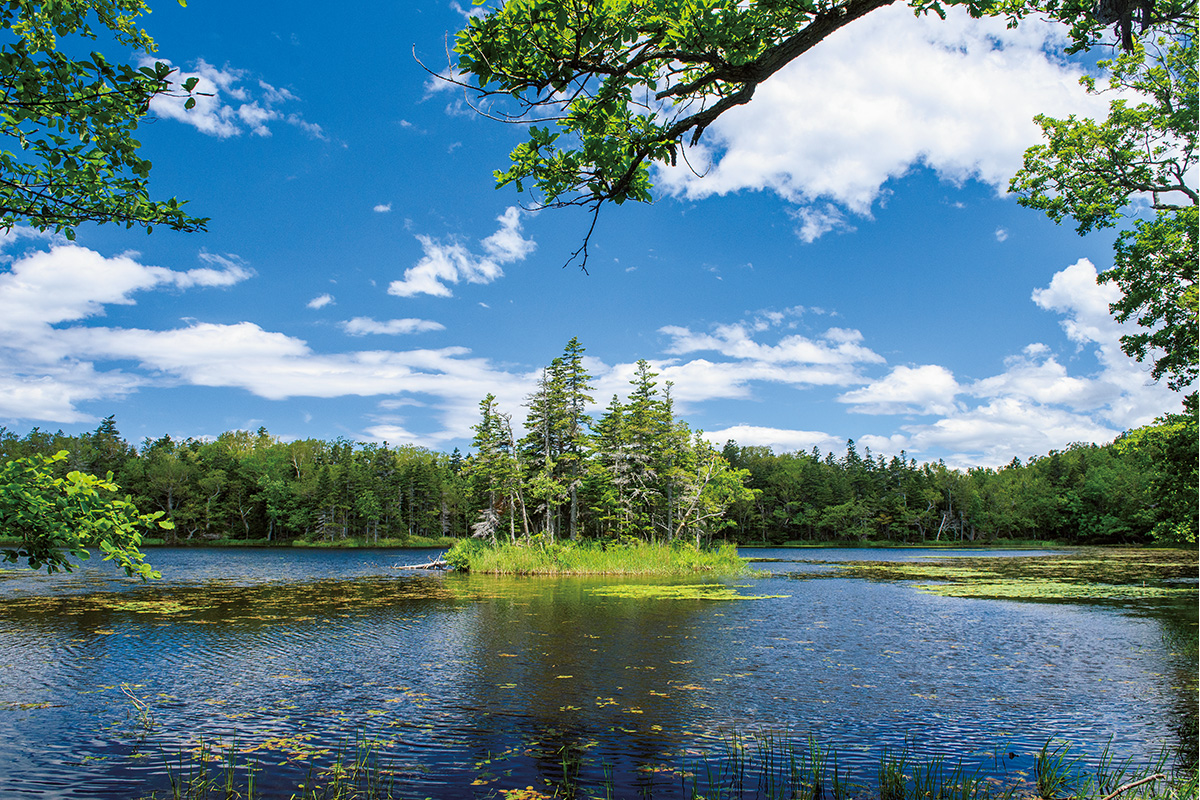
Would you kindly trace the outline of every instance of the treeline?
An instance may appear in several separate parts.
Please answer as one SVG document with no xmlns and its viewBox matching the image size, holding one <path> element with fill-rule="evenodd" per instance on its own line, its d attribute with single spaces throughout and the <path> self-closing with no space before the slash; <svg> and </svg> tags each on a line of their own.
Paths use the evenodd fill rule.
<svg viewBox="0 0 1200 800">
<path fill-rule="evenodd" d="M 494 539 L 633 537 L 645 540 L 707 540 L 719 535 L 745 543 L 840 540 L 921 542 L 1018 540 L 1049 540 L 1072 543 L 1196 543 L 1198 426 L 1194 415 L 1170 415 L 1104 445 L 1081 444 L 997 469 L 954 470 L 939 462 L 921 464 L 903 454 L 887 459 L 848 443 L 844 453 L 781 453 L 729 442 L 720 451 L 674 416 L 670 382 L 660 388 L 648 363 L 638 362 L 627 401 L 615 397 L 594 421 L 583 410 L 593 404 L 581 346 L 573 339 L 545 371 L 527 402 L 526 421 L 519 432 L 491 394 L 482 401 L 471 455 L 443 454 L 420 447 L 307 439 L 285 442 L 265 431 L 231 431 L 211 440 L 146 439 L 138 448 L 123 440 L 111 416 L 90 433 L 74 435 L 33 430 L 23 437 L 0 426 L 0 461 L 67 450 L 69 457 L 54 468 L 104 475 L 109 472 L 143 512 L 161 511 L 176 525 L 171 535 L 184 542 L 217 539 L 287 541 L 408 540 L 413 537 L 476 536 Z"/>
<path fill-rule="evenodd" d="M 78 470 L 103 476 L 111 470 L 122 491 L 130 494 L 141 511 L 161 510 L 176 525 L 170 535 L 184 542 L 216 539 L 337 541 L 352 537 L 367 540 L 466 535 L 468 504 L 461 459 L 410 445 L 394 446 L 308 439 L 284 442 L 261 428 L 256 432 L 231 431 L 211 440 L 146 439 L 138 449 L 123 440 L 110 416 L 93 433 L 72 436 L 35 429 L 21 439 L 0 426 L 0 460 L 68 450 L 69 458 L 55 466 L 60 471 Z"/>
<path fill-rule="evenodd" d="M 902 454 L 891 459 L 858 452 L 852 440 L 841 457 L 818 452 L 773 454 L 768 448 L 726 445 L 722 453 L 732 466 L 748 470 L 755 500 L 736 504 L 729 510 L 741 540 L 769 542 L 840 539 L 921 542 L 1019 540 L 1049 540 L 1067 543 L 1134 543 L 1195 544 L 1197 531 L 1197 423 L 1194 415 L 1168 415 L 1155 423 L 1127 432 L 1107 445 L 1077 444 L 1022 463 L 1017 459 L 1001 468 L 950 469 L 941 462 L 920 464 Z"/>
</svg>

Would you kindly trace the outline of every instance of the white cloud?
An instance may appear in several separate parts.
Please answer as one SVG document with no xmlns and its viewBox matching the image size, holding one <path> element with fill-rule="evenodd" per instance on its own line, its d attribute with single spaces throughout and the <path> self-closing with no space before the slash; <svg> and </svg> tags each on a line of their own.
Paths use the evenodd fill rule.
<svg viewBox="0 0 1200 800">
<path fill-rule="evenodd" d="M 168 330 L 108 327 L 97 323 L 109 305 L 134 305 L 136 292 L 229 286 L 252 274 L 233 257 L 202 253 L 203 268 L 181 271 L 141 264 L 130 254 L 107 257 L 76 245 L 60 245 L 20 255 L 0 276 L 0 418 L 82 422 L 93 419 L 80 404 L 122 397 L 143 387 L 185 384 L 241 389 L 270 400 L 304 396 L 327 398 L 350 395 L 392 397 L 431 396 L 444 423 L 443 431 L 424 434 L 429 441 L 466 436 L 477 414 L 478 399 L 493 391 L 508 407 L 517 408 L 533 386 L 531 376 L 507 372 L 459 347 L 402 351 L 376 350 L 319 354 L 301 339 L 247 321 L 230 324 L 199 322 Z M 439 329 L 441 324 L 422 320 L 396 320 L 376 324 L 381 332 L 395 333 Z M 371 324 L 359 322 L 364 334 Z"/>
<path fill-rule="evenodd" d="M 335 302 L 334 298 L 329 292 L 315 297 L 306 304 L 307 308 L 316 310 L 322 308 Z"/>
<path fill-rule="evenodd" d="M 123 397 L 144 387 L 185 384 L 240 389 L 264 398 L 364 396 L 380 398 L 380 413 L 366 433 L 378 439 L 413 441 L 431 446 L 469 436 L 481 397 L 495 392 L 504 408 L 518 415 L 538 373 L 495 364 L 462 348 L 317 352 L 303 339 L 247 321 L 228 324 L 197 322 L 166 330 L 109 327 L 102 320 L 109 305 L 133 305 L 138 292 L 226 287 L 247 279 L 252 272 L 234 256 L 201 253 L 201 267 L 179 271 L 140 263 L 134 253 L 107 257 L 74 244 L 50 244 L 48 250 L 24 252 L 0 272 L 0 417 L 65 423 L 87 421 L 86 403 Z M 939 364 L 888 367 L 857 329 L 836 326 L 809 337 L 791 331 L 817 311 L 800 307 L 753 313 L 743 322 L 715 325 L 705 334 L 680 326 L 663 327 L 665 357 L 653 362 L 660 388 L 672 380 L 677 408 L 684 414 L 709 400 L 752 400 L 761 384 L 841 387 L 840 401 L 860 412 L 862 431 L 835 434 L 743 423 L 708 432 L 709 438 L 790 449 L 838 448 L 848 434 L 880 453 L 950 454 L 946 461 L 958 466 L 998 464 L 1079 441 L 1104 441 L 1177 405 L 1180 396 L 1148 381 L 1147 369 L 1121 354 L 1118 340 L 1124 329 L 1107 314 L 1114 287 L 1097 284 L 1093 266 L 1083 259 L 1057 273 L 1031 297 L 1042 309 L 1060 316 L 1072 352 L 1062 353 L 1038 341 L 1009 358 L 1000 373 L 967 382 Z M 591 357 L 585 360 L 602 408 L 613 394 L 627 397 L 634 364 L 609 365 Z M 360 316 L 341 324 L 348 335 L 398 335 L 443 329 L 439 323 L 417 319 L 376 320 Z M 532 245 L 514 233 L 505 216 L 499 232 L 480 246 L 492 259 L 524 257 Z M 899 426 L 866 415 L 921 414 L 938 418 Z M 437 415 L 438 422 L 416 424 L 400 415 L 407 406 Z"/>
<path fill-rule="evenodd" d="M 832 327 L 816 340 L 800 335 L 785 336 L 772 346 L 753 341 L 749 329 L 760 323 L 716 325 L 711 334 L 698 334 L 685 327 L 665 326 L 658 331 L 670 337 L 666 352 L 679 355 L 699 351 L 715 351 L 727 357 L 751 360 L 768 364 L 808 364 L 845 365 L 861 363 L 882 363 L 884 359 L 873 351 L 861 345 L 862 337 L 861 332 Z"/>
<path fill-rule="evenodd" d="M 368 317 L 357 317 L 342 323 L 343 330 L 348 334 L 354 336 L 362 336 L 370 334 L 398 335 L 440 330 L 444 330 L 446 326 L 434 321 L 411 318 L 378 321 Z"/>
<path fill-rule="evenodd" d="M 152 98 L 150 106 L 151 112 L 161 118 L 172 119 L 194 127 L 203 133 L 220 138 L 235 137 L 247 131 L 257 136 L 268 137 L 272 135 L 271 123 L 281 122 L 300 128 L 313 138 L 327 140 L 320 126 L 306 121 L 297 112 L 285 113 L 278 107 L 300 99 L 286 89 L 278 89 L 260 80 L 253 91 L 245 85 L 249 72 L 230 67 L 218 68 L 200 58 L 190 70 L 178 69 L 171 75 L 172 91 Z M 197 83 L 190 97 L 196 101 L 192 109 L 185 108 L 189 97 L 181 85 L 190 78 L 197 78 Z M 157 61 L 173 66 L 170 61 L 161 58 L 143 57 L 138 66 L 151 66 Z"/>
<path fill-rule="evenodd" d="M 521 236 L 521 208 L 514 206 L 507 209 L 497 220 L 501 224 L 497 231 L 482 241 L 483 255 L 473 252 L 460 242 L 443 242 L 421 234 L 416 237 L 423 247 L 424 257 L 413 267 L 406 270 L 403 279 L 390 282 L 388 293 L 396 296 L 409 297 L 421 294 L 443 297 L 453 296 L 448 285 L 466 281 L 472 283 L 487 284 L 503 276 L 501 265 L 523 260 L 536 248 L 536 243 Z"/>
<path fill-rule="evenodd" d="M 837 400 L 851 405 L 851 412 L 875 414 L 949 414 L 956 410 L 954 399 L 959 390 L 958 384 L 950 371 L 939 365 L 926 365 L 917 367 L 897 366 L 887 376 L 864 387 L 840 395 Z"/>
<path fill-rule="evenodd" d="M 162 267 L 143 265 L 130 256 L 103 257 L 93 251 L 74 245 L 55 245 L 48 251 L 35 251 L 16 260 L 8 272 L 0 274 L 0 330 L 10 335 L 21 335 L 48 325 L 103 315 L 105 305 L 133 305 L 133 292 L 156 288 L 228 287 L 246 279 L 253 273 L 232 258 L 203 253 L 199 256 L 208 266 L 185 271 L 173 271 Z"/>
<path fill-rule="evenodd" d="M 134 293 L 151 289 L 186 289 L 198 287 L 226 287 L 247 279 L 252 273 L 234 258 L 201 252 L 202 267 L 181 272 L 138 263 L 131 254 L 107 258 L 74 244 L 53 244 L 48 251 L 32 251 L 15 258 L 7 270 L 0 273 L 0 417 L 20 418 L 68 423 L 91 420 L 77 405 L 89 401 L 123 397 L 149 381 L 147 377 L 115 369 L 99 371 L 76 346 L 73 331 L 105 330 L 79 327 L 61 330 L 52 326 L 104 316 L 106 305 L 132 305 Z"/>
<path fill-rule="evenodd" d="M 782 325 L 783 315 L 760 312 L 752 322 L 715 326 L 711 334 L 697 334 L 686 328 L 670 326 L 659 331 L 671 337 L 666 352 L 678 354 L 712 350 L 731 360 L 712 362 L 702 359 L 663 365 L 663 374 L 675 371 L 701 390 L 682 398 L 693 404 L 708 399 L 753 398 L 755 381 L 819 384 L 812 376 L 794 372 L 793 363 L 826 364 L 831 373 L 827 385 L 866 384 L 840 394 L 837 399 L 861 415 L 934 415 L 933 421 L 908 423 L 892 434 L 868 432 L 854 438 L 878 452 L 894 455 L 905 449 L 911 454 L 949 453 L 945 460 L 953 466 L 994 466 L 1082 441 L 1107 442 L 1123 430 L 1142 425 L 1179 403 L 1180 395 L 1149 381 L 1148 369 L 1120 352 L 1119 337 L 1130 329 L 1113 321 L 1107 306 L 1117 295 L 1114 286 L 1099 283 L 1092 263 L 1082 259 L 1055 274 L 1047 287 L 1032 292 L 1032 300 L 1044 310 L 1061 315 L 1061 327 L 1076 350 L 1065 360 L 1044 343 L 1034 342 L 1006 360 L 1001 373 L 965 383 L 942 365 L 894 366 L 884 375 L 868 382 L 859 370 L 883 361 L 862 343 L 862 333 L 853 329 L 831 328 L 817 340 L 788 335 L 774 345 L 762 344 L 750 336 Z M 716 442 L 730 437 L 742 444 L 763 444 L 790 449 L 840 446 L 841 438 L 811 431 L 793 431 L 742 424 L 706 434 Z"/>
<path fill-rule="evenodd" d="M 995 231 L 994 235 L 998 242 L 1002 242 L 1006 241 L 1009 237 L 1009 233 L 1006 229 L 1002 227 L 998 227 Z"/>
<path fill-rule="evenodd" d="M 808 451 L 815 446 L 826 452 L 844 445 L 844 441 L 823 432 L 783 429 L 742 424 L 715 431 L 705 431 L 705 438 L 719 446 L 732 439 L 740 446 L 768 446 L 779 452 L 790 451 Z"/>
<path fill-rule="evenodd" d="M 1055 274 L 1048 287 L 1034 291 L 1031 297 L 1038 306 L 1063 316 L 1061 324 L 1069 340 L 1077 344 L 1076 354 L 1086 365 L 1094 356 L 1093 369 L 1074 376 L 1045 343 L 1033 343 L 1006 360 L 1004 372 L 960 387 L 960 404 L 941 419 L 929 424 L 904 426 L 904 446 L 915 452 L 946 448 L 956 454 L 946 461 L 958 466 L 1003 464 L 1015 456 L 1024 458 L 1079 441 L 1100 442 L 1113 439 L 1120 431 L 1142 425 L 1179 404 L 1181 396 L 1149 380 L 1148 368 L 1121 353 L 1119 337 L 1131 328 L 1116 323 L 1107 306 L 1117 295 L 1114 286 L 1097 283 L 1095 267 L 1084 258 Z M 973 407 L 964 401 L 969 397 L 979 398 Z"/>
<path fill-rule="evenodd" d="M 378 204 L 373 207 L 373 211 L 376 213 L 388 213 L 392 211 L 392 206 L 391 202 L 386 204 Z"/>
<path fill-rule="evenodd" d="M 796 235 L 806 243 L 811 243 L 824 234 L 835 230 L 849 232 L 855 231 L 854 227 L 847 222 L 845 214 L 831 203 L 824 203 L 820 207 L 816 205 L 802 207 L 789 212 L 800 225 L 796 230 Z"/>
<path fill-rule="evenodd" d="M 687 160 L 703 177 L 683 166 L 661 169 L 655 182 L 667 192 L 691 199 L 746 190 L 769 190 L 797 205 L 798 236 L 806 241 L 847 226 L 845 212 L 869 217 L 887 182 L 922 164 L 933 169 L 942 179 L 958 183 L 974 178 L 1002 189 L 1019 166 L 1025 149 L 1041 140 L 1035 114 L 1096 116 L 1107 108 L 1108 98 L 1089 97 L 1078 84 L 1079 67 L 1056 56 L 1064 42 L 1065 28 L 1029 18 L 1011 32 L 1000 17 L 972 20 L 959 8 L 948 8 L 945 22 L 932 15 L 915 17 L 908 6 L 898 5 L 876 11 L 833 35 L 757 88 L 753 102 L 727 112 L 710 127 L 700 145 L 689 149 Z"/>
<path fill-rule="evenodd" d="M 1087 415 L 1075 413 L 1068 409 L 1027 402 L 1017 397 L 1003 397 L 965 412 L 944 418 L 930 425 L 908 428 L 907 449 L 911 452 L 926 452 L 942 449 L 952 452 L 945 460 L 952 466 L 997 466 L 1009 462 L 1013 457 L 1026 458 L 1031 455 L 1045 454 L 1052 449 L 1060 449 L 1073 442 L 1105 442 L 1113 439 L 1122 429 L 1103 425 Z"/>
</svg>

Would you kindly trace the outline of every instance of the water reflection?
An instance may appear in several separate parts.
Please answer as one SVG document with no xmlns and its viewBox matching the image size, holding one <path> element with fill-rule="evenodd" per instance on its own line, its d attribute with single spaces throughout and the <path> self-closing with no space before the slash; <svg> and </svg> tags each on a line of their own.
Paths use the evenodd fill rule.
<svg viewBox="0 0 1200 800">
<path fill-rule="evenodd" d="M 415 796 L 469 797 L 580 772 L 596 785 L 606 763 L 626 796 L 653 779 L 657 796 L 670 797 L 675 778 L 652 769 L 696 757 L 736 731 L 785 730 L 837 748 L 843 767 L 870 773 L 882 747 L 912 743 L 925 753 L 965 757 L 990 766 L 997 745 L 1019 755 L 1009 769 L 1027 768 L 1030 754 L 1052 737 L 1065 737 L 1094 755 L 1111 739 L 1117 752 L 1143 759 L 1162 745 L 1194 740 L 1196 666 L 1186 647 L 1164 646 L 1164 635 L 1195 634 L 1195 606 L 1147 615 L 1111 607 L 972 600 L 920 594 L 907 585 L 844 579 L 788 580 L 796 563 L 763 563 L 764 577 L 738 580 L 739 594 L 785 596 L 729 602 L 621 597 L 596 590 L 633 581 L 608 578 L 553 579 L 407 575 L 389 568 L 425 556 L 392 552 L 298 552 L 154 551 L 165 581 L 145 586 L 90 569 L 64 582 L 31 576 L 0 581 L 0 661 L 7 674 L 0 695 L 0 787 L 5 797 L 130 797 L 132 786 L 164 786 L 160 749 L 170 754 L 205 740 L 234 744 L 270 764 L 320 753 L 363 734 L 384 743 Z M 273 769 L 278 792 L 291 791 L 302 770 Z M 844 552 L 800 551 L 807 560 L 847 560 Z M 921 558 L 922 552 L 903 550 L 895 558 Z"/>
</svg>

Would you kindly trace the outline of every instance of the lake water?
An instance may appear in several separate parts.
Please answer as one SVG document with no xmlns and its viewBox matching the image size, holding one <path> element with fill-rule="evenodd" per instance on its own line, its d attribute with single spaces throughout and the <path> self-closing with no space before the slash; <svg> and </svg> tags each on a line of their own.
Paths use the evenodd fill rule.
<svg viewBox="0 0 1200 800">
<path fill-rule="evenodd" d="M 1030 770 L 1032 755 L 1050 739 L 1067 739 L 1076 755 L 1096 757 L 1108 743 L 1117 754 L 1144 760 L 1195 735 L 1197 665 L 1187 649 L 1170 646 L 1177 633 L 1196 634 L 1195 603 L 1149 609 L 1094 604 L 1036 603 L 940 597 L 918 592 L 911 585 L 842 578 L 797 579 L 820 566 L 793 560 L 922 559 L 927 551 L 749 550 L 751 555 L 792 560 L 755 564 L 758 576 L 726 581 L 754 600 L 712 601 L 613 596 L 605 588 L 656 581 L 610 578 L 509 578 L 396 572 L 392 565 L 423 562 L 437 551 L 150 550 L 150 559 L 165 577 L 149 585 L 117 576 L 108 563 L 65 576 L 12 575 L 0 580 L 0 797 L 129 798 L 167 787 L 163 757 L 206 743 L 248 751 L 242 758 L 273 765 L 368 738 L 379 742 L 404 797 L 494 798 L 501 789 L 562 781 L 565 756 L 580 783 L 596 787 L 608 769 L 618 797 L 685 797 L 670 769 L 721 751 L 734 733 L 815 736 L 857 779 L 872 777 L 884 747 L 959 760 L 998 775 Z M 304 772 L 286 764 L 261 777 L 259 791 L 289 795 Z"/>
</svg>

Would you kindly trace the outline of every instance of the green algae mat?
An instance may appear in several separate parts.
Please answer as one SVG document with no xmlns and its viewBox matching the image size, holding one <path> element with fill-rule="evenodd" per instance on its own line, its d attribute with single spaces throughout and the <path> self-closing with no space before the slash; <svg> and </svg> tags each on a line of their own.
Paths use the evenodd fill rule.
<svg viewBox="0 0 1200 800">
<path fill-rule="evenodd" d="M 1115 547 L 1077 549 L 1052 555 L 1007 557 L 965 556 L 934 557 L 908 562 L 862 561 L 833 562 L 833 573 L 797 574 L 796 578 L 851 577 L 875 581 L 909 581 L 920 591 L 944 596 L 1000 599 L 1080 601 L 1183 600 L 1197 597 L 1198 553 L 1192 550 Z"/>
</svg>

